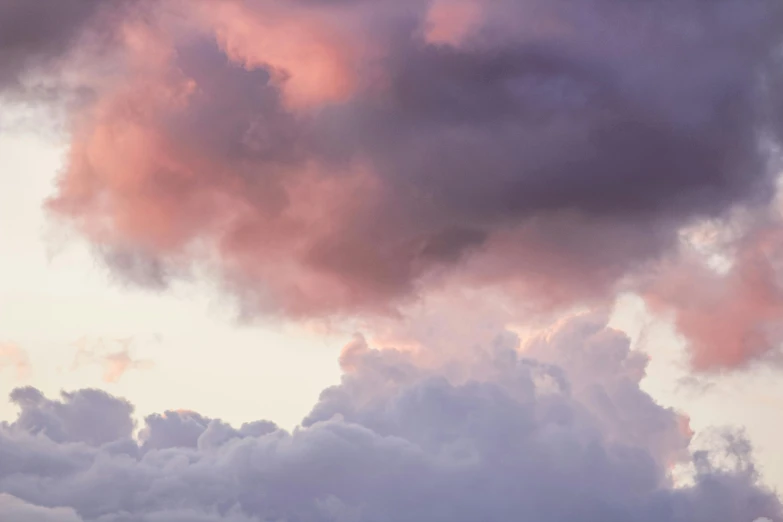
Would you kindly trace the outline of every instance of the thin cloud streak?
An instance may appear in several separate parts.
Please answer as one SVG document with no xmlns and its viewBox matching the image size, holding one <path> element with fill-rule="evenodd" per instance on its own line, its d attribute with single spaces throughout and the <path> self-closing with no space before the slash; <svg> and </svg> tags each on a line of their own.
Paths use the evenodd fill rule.
<svg viewBox="0 0 783 522">
<path fill-rule="evenodd" d="M 91 365 L 98 365 L 103 370 L 102 378 L 105 383 L 117 383 L 128 371 L 147 370 L 154 367 L 154 361 L 146 359 L 136 359 L 133 354 L 132 346 L 134 338 L 117 340 L 116 343 L 111 343 L 101 339 L 92 342 L 84 338 L 76 342 L 77 350 L 71 367 L 72 371 Z M 118 344 L 117 350 L 112 348 L 112 344 Z"/>
<path fill-rule="evenodd" d="M 21 381 L 28 379 L 32 373 L 32 367 L 27 353 L 18 345 L 11 343 L 0 343 L 0 371 L 7 369 L 11 369 L 14 373 L 16 380 Z"/>
</svg>

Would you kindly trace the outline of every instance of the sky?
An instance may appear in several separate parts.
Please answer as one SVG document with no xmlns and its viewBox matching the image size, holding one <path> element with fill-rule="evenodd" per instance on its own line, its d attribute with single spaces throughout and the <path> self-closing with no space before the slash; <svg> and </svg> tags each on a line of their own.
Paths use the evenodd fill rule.
<svg viewBox="0 0 783 522">
<path fill-rule="evenodd" d="M 781 349 L 783 338 L 783 212 L 778 193 L 783 125 L 783 6 L 772 0 L 630 4 L 609 0 L 525 0 L 284 1 L 0 0 L 0 398 L 0 519 L 16 522 L 361 522 L 501 520 L 643 522 L 783 521 L 783 477 Z"/>
</svg>

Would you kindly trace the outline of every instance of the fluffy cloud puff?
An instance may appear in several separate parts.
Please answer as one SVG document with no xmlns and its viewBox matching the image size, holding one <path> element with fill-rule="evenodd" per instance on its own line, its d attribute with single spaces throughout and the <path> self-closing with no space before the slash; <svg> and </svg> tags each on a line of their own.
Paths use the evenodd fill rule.
<svg viewBox="0 0 783 522">
<path fill-rule="evenodd" d="M 450 377 L 455 360 L 422 366 L 413 352 L 370 349 L 360 338 L 346 348 L 341 359 L 345 373 L 341 384 L 327 390 L 301 426 L 290 434 L 267 423 L 246 425 L 240 429 L 184 411 L 149 417 L 138 438 L 132 438 L 129 403 L 88 389 L 51 401 L 28 389 L 15 392 L 21 412 L 18 420 L 0 427 L 0 515 L 9 520 L 63 520 L 83 522 L 262 521 L 413 521 L 534 520 L 545 522 L 588 520 L 655 522 L 736 522 L 781 516 L 779 499 L 759 485 L 751 461 L 740 443 L 727 453 L 734 466 L 715 467 L 707 454 L 687 455 L 689 435 L 679 415 L 656 404 L 638 387 L 646 363 L 621 333 L 606 329 L 601 318 L 582 315 L 530 341 L 519 351 L 506 335 L 484 351 L 483 364 L 470 365 L 470 377 Z M 695 465 L 693 484 L 675 488 L 668 472 L 671 465 L 690 460 Z M 91 416 L 84 417 L 84 404 L 90 404 Z"/>
</svg>

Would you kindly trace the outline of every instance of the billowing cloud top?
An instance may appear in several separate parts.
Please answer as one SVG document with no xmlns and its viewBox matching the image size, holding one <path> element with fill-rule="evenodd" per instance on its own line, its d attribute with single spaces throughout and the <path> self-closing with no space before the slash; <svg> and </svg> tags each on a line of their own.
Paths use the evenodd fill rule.
<svg viewBox="0 0 783 522">
<path fill-rule="evenodd" d="M 113 267 L 136 282 L 160 286 L 195 264 L 211 268 L 255 310 L 301 316 L 389 312 L 449 277 L 463 284 L 505 283 L 523 298 L 547 307 L 606 298 L 622 284 L 645 278 L 652 263 L 676 250 L 679 229 L 701 219 L 722 219 L 739 207 L 765 205 L 774 196 L 774 162 L 782 131 L 780 52 L 783 6 L 778 0 L 691 0 L 654 2 L 537 0 L 411 0 L 367 1 L 265 0 L 106 2 L 29 2 L 1 0 L 0 11 L 5 37 L 3 85 L 9 93 L 34 95 L 39 84 L 84 92 L 71 116 L 72 141 L 68 162 L 49 206 L 90 238 Z M 739 355 L 697 360 L 701 367 L 732 365 L 773 349 L 774 341 L 747 346 L 753 324 L 737 327 L 719 352 Z M 682 300 L 652 289 L 663 308 L 681 308 Z"/>
<path fill-rule="evenodd" d="M 679 415 L 658 405 L 638 387 L 647 361 L 628 347 L 628 339 L 593 316 L 581 316 L 529 341 L 520 355 L 508 334 L 484 350 L 479 361 L 464 368 L 471 374 L 457 379 L 453 370 L 464 364 L 457 358 L 423 365 L 415 352 L 370 349 L 361 338 L 345 348 L 341 361 L 345 372 L 341 384 L 326 390 L 301 427 L 290 434 L 269 423 L 252 423 L 237 429 L 188 411 L 149 416 L 137 439 L 132 439 L 131 405 L 101 392 L 82 390 L 51 401 L 32 389 L 19 389 L 13 397 L 20 409 L 18 420 L 0 427 L 0 519 L 17 521 L 120 522 L 254 522 L 273 520 L 309 522 L 531 520 L 546 522 L 597 520 L 612 522 L 739 522 L 764 517 L 779 521 L 782 508 L 775 495 L 759 486 L 750 456 L 741 439 L 730 439 L 725 451 L 687 455 L 690 433 Z M 676 487 L 668 471 L 672 465 L 692 463 L 692 482 Z"/>
</svg>

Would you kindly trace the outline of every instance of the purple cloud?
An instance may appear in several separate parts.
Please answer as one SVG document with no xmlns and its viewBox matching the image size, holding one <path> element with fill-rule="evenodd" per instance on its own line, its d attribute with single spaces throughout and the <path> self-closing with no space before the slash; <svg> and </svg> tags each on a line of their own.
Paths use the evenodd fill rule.
<svg viewBox="0 0 783 522">
<path fill-rule="evenodd" d="M 39 430 L 40 423 L 19 420 L 0 429 L 0 493 L 0 515 L 23 512 L 77 514 L 79 522 L 299 520 L 303 521 L 490 520 L 685 522 L 734 522 L 765 517 L 775 520 L 783 514 L 778 498 L 760 484 L 745 444 L 734 443 L 710 453 L 688 454 L 689 433 L 682 429 L 682 416 L 658 405 L 638 387 L 646 365 L 621 333 L 607 329 L 600 318 L 582 315 L 527 343 L 521 352 L 510 341 L 486 348 L 478 364 L 472 364 L 466 378 L 447 377 L 457 360 L 445 360 L 441 367 L 419 364 L 416 353 L 371 349 L 359 340 L 345 351 L 343 383 L 326 391 L 301 427 L 290 433 L 266 424 L 263 430 L 233 430 L 230 436 L 214 437 L 210 432 L 228 434 L 231 427 L 193 414 L 170 414 L 147 418 L 146 440 L 168 441 L 153 445 L 127 438 L 130 413 L 123 401 L 84 391 L 69 395 L 61 402 L 47 401 L 29 390 L 16 393 L 24 409 L 20 420 L 32 410 L 57 410 L 57 418 L 80 418 L 83 400 L 105 419 L 103 423 L 88 421 L 75 425 L 60 420 L 60 430 Z M 690 463 L 694 470 L 693 484 L 675 486 L 669 474 L 670 465 Z M 714 455 L 735 464 L 717 466 Z M 120 409 L 126 416 L 109 414 Z"/>
</svg>

